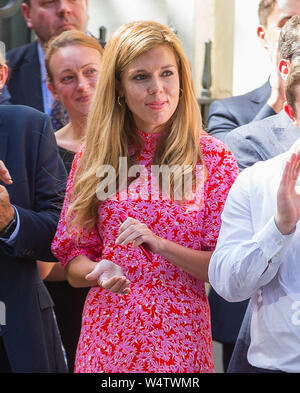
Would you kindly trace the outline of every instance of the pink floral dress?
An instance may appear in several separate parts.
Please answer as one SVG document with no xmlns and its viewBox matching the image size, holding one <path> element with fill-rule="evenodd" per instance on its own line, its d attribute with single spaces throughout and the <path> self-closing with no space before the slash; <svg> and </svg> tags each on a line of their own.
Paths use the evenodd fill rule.
<svg viewBox="0 0 300 393">
<path fill-rule="evenodd" d="M 196 250 L 214 250 L 220 227 L 220 217 L 227 194 L 238 173 L 237 165 L 232 155 L 221 142 L 211 136 L 203 135 L 200 142 L 207 173 L 207 179 L 193 202 L 183 204 L 169 199 L 145 197 L 123 198 L 118 197 L 99 203 L 99 219 L 94 229 L 87 231 L 83 227 L 80 231 L 80 243 L 76 245 L 74 232 L 71 236 L 66 230 L 65 214 L 69 204 L 69 197 L 72 187 L 73 177 L 80 155 L 75 158 L 68 182 L 66 196 L 57 231 L 52 246 L 53 253 L 64 266 L 77 255 L 83 254 L 95 261 L 108 259 L 121 266 L 124 273 L 131 282 L 129 295 L 113 294 L 97 286 L 90 289 L 84 306 L 81 333 L 76 353 L 75 372 L 95 373 L 146 372 L 152 373 L 187 372 L 191 373 L 214 372 L 210 318 L 210 311 L 203 282 L 180 269 L 159 255 L 152 254 L 152 262 L 148 261 L 140 248 L 135 248 L 130 244 L 125 247 L 115 244 L 120 224 L 119 215 L 132 217 L 144 223 L 157 235 Z M 149 178 L 145 177 L 145 182 L 150 190 L 150 166 L 160 134 L 145 134 L 140 132 L 144 141 L 144 147 L 139 156 L 139 163 L 147 168 Z M 130 185 L 126 191 L 130 195 Z M 139 192 L 137 188 L 133 192 Z"/>
</svg>

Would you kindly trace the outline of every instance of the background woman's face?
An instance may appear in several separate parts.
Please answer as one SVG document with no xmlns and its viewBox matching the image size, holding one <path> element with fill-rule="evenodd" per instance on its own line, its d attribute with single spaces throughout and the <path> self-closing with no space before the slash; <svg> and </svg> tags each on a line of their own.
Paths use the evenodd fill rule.
<svg viewBox="0 0 300 393">
<path fill-rule="evenodd" d="M 133 115 L 137 128 L 145 132 L 149 133 L 153 132 L 155 128 L 167 122 L 176 110 L 179 100 L 180 81 L 178 68 L 175 55 L 172 49 L 166 45 L 162 45 L 150 50 L 136 59 L 126 67 L 121 77 L 121 87 L 119 90 L 119 96 L 124 97 L 129 109 Z"/>
<path fill-rule="evenodd" d="M 68 113 L 71 118 L 75 115 L 87 115 L 95 90 L 102 59 L 100 53 L 95 49 L 81 45 L 73 45 L 58 49 L 52 56 L 50 62 L 50 67 L 54 83 L 49 86 L 55 97 L 62 102 Z"/>
</svg>

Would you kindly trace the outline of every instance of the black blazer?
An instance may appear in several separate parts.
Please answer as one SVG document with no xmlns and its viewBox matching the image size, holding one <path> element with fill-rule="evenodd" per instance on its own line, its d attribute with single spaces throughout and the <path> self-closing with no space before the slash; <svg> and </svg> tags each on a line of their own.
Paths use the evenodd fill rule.
<svg viewBox="0 0 300 393">
<path fill-rule="evenodd" d="M 7 63 L 10 70 L 10 74 L 7 83 L 8 88 L 11 95 L 11 103 L 14 104 L 30 106 L 43 112 L 44 110 L 41 82 L 40 65 L 38 56 L 37 41 L 14 49 L 7 53 Z"/>
<path fill-rule="evenodd" d="M 266 103 L 271 93 L 271 87 L 268 80 L 264 85 L 243 95 L 235 96 L 212 102 L 209 109 L 208 118 L 207 132 L 216 137 L 224 142 L 227 134 L 234 129 L 255 120 L 259 120 L 275 114 L 272 108 L 268 105 Z"/>
<path fill-rule="evenodd" d="M 5 164 L 9 170 L 13 180 L 13 184 L 7 187 L 11 201 L 18 211 L 20 219 L 20 229 L 13 248 L 0 240 L 0 301 L 4 303 L 6 308 L 6 324 L 1 327 L 1 331 L 11 367 L 13 372 L 67 372 L 61 346 L 61 342 L 56 323 L 53 316 L 53 303 L 40 277 L 36 262 L 37 259 L 47 261 L 55 260 L 50 250 L 51 242 L 55 233 L 66 184 L 66 172 L 59 155 L 53 131 L 48 116 L 26 106 L 0 105 L 0 158 Z"/>
</svg>

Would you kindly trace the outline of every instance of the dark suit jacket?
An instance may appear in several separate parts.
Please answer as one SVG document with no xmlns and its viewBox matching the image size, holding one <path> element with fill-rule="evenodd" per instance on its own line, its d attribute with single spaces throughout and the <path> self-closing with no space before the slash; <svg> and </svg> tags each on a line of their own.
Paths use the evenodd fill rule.
<svg viewBox="0 0 300 393">
<path fill-rule="evenodd" d="M 247 124 L 253 121 L 262 119 L 275 114 L 272 108 L 266 104 L 271 92 L 271 88 L 268 81 L 264 85 L 244 95 L 235 96 L 212 102 L 209 109 L 207 132 L 216 137 L 224 142 L 227 134 L 234 129 L 245 124 Z"/>
<path fill-rule="evenodd" d="M 0 105 L 0 156 L 9 170 L 13 180 L 13 184 L 7 187 L 11 201 L 18 211 L 20 219 L 20 229 L 14 245 L 10 246 L 0 240 L 0 301 L 4 303 L 6 308 L 6 324 L 1 327 L 1 331 L 11 367 L 13 372 L 67 372 L 61 345 L 61 341 L 53 313 L 53 303 L 40 277 L 36 262 L 37 259 L 48 261 L 55 260 L 50 250 L 50 245 L 56 229 L 65 188 L 66 178 L 66 172 L 63 164 L 59 156 L 54 134 L 48 116 L 26 106 Z"/>
<path fill-rule="evenodd" d="M 238 128 L 227 135 L 225 142 L 234 155 L 237 161 L 240 170 L 242 170 L 258 161 L 264 161 L 288 150 L 295 141 L 300 135 L 298 128 L 294 126 L 290 119 L 283 110 L 278 114 L 259 121 L 253 122 Z"/>
<path fill-rule="evenodd" d="M 10 69 L 10 75 L 8 79 L 7 84 L 11 97 L 11 103 L 14 104 L 30 106 L 43 112 L 44 110 L 41 82 L 40 65 L 38 56 L 37 41 L 14 49 L 7 53 L 7 63 Z"/>
</svg>

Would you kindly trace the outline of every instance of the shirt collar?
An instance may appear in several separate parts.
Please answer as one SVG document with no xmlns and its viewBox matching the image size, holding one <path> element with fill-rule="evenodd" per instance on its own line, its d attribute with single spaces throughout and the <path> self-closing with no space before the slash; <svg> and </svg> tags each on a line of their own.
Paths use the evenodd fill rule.
<svg viewBox="0 0 300 393">
<path fill-rule="evenodd" d="M 38 41 L 37 48 L 38 50 L 38 54 L 40 66 L 42 80 L 45 84 L 47 80 L 47 75 L 45 63 L 45 55 L 43 50 L 42 47 Z"/>
</svg>

